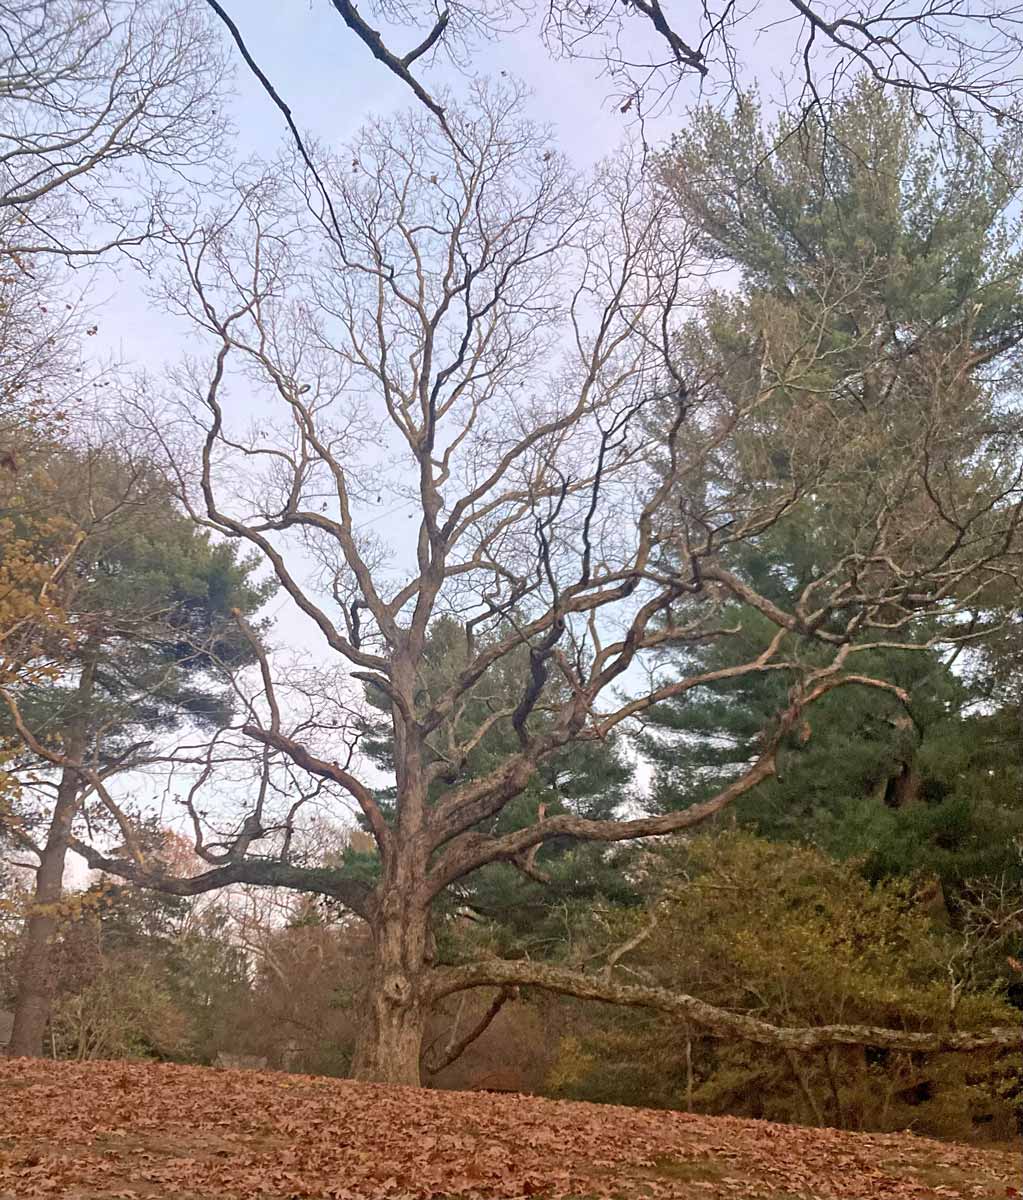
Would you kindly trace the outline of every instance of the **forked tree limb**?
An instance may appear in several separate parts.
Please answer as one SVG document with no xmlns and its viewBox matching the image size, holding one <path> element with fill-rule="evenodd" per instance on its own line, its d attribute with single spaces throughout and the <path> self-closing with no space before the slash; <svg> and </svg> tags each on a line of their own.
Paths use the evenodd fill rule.
<svg viewBox="0 0 1023 1200">
<path fill-rule="evenodd" d="M 731 805 L 738 798 L 776 773 L 777 744 L 773 744 L 744 774 L 707 800 L 684 809 L 660 815 L 629 820 L 609 819 L 597 820 L 581 817 L 573 813 L 562 813 L 498 837 L 474 831 L 456 837 L 440 852 L 425 883 L 435 896 L 456 880 L 487 864 L 500 861 L 513 862 L 533 847 L 559 837 L 572 837 L 581 841 L 613 842 L 672 834 L 702 824 Z"/>
<path fill-rule="evenodd" d="M 737 1039 L 797 1051 L 810 1051 L 831 1046 L 850 1045 L 901 1051 L 932 1052 L 966 1052 L 993 1049 L 1023 1049 L 1023 1026 L 970 1031 L 912 1032 L 881 1027 L 839 1024 L 814 1027 L 783 1027 L 754 1017 L 720 1008 L 687 994 L 653 986 L 619 983 L 614 980 L 537 962 L 492 959 L 462 966 L 437 969 L 432 976 L 431 995 L 434 1000 L 471 988 L 493 986 L 507 987 L 532 986 L 563 995 L 624 1006 L 648 1008 L 678 1017 L 712 1037 Z"/>
<path fill-rule="evenodd" d="M 507 1002 L 515 996 L 517 989 L 513 986 L 506 986 L 501 988 L 479 1020 L 465 1034 L 446 1049 L 442 1056 L 435 1061 L 425 1063 L 426 1070 L 431 1074 L 436 1074 L 454 1063 L 472 1043 L 476 1041 L 489 1027 Z"/>
<path fill-rule="evenodd" d="M 330 223 L 340 246 L 344 245 L 343 233 L 328 190 L 295 122 L 291 109 L 252 56 L 237 25 L 217 0 L 206 0 L 208 5 L 228 30 L 245 62 L 264 90 L 283 115 L 294 143 L 318 187 L 330 218 Z"/>
<path fill-rule="evenodd" d="M 349 0 L 330 0 L 333 6 L 349 29 L 365 44 L 375 58 L 411 89 L 417 100 L 431 112 L 451 139 L 453 146 L 457 146 L 449 127 L 444 109 L 413 75 L 409 69 L 410 65 L 431 49 L 443 34 L 448 24 L 449 14 L 445 9 L 424 41 L 406 55 L 398 56 L 387 47 L 378 31 L 369 26 Z"/>
</svg>

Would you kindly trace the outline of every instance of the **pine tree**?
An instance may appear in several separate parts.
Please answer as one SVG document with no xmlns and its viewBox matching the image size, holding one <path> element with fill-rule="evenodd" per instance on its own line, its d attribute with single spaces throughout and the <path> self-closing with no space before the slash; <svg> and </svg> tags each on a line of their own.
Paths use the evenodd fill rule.
<svg viewBox="0 0 1023 1200">
<path fill-rule="evenodd" d="M 42 506 L 81 533 L 82 540 L 62 587 L 61 606 L 74 636 L 61 661 L 58 677 L 9 693 L 25 748 L 24 774 L 39 781 L 23 790 L 13 829 L 39 862 L 20 968 L 11 1054 L 39 1054 L 52 999 L 51 944 L 58 924 L 65 862 L 75 824 L 91 791 L 79 768 L 88 761 L 108 777 L 135 769 L 165 750 L 160 741 L 187 723 L 213 730 L 231 717 L 231 694 L 220 671 L 246 662 L 253 651 L 231 615 L 256 613 L 270 593 L 253 579 L 254 561 L 239 558 L 235 545 L 214 542 L 175 506 L 166 482 L 149 462 L 120 449 L 95 451 L 57 450 L 34 478 Z"/>
<path fill-rule="evenodd" d="M 967 133 L 938 147 L 906 105 L 862 81 L 835 113 L 828 133 L 766 124 L 755 101 L 729 117 L 704 111 L 661 159 L 662 177 L 701 236 L 707 256 L 741 274 L 739 290 L 710 301 L 710 319 L 680 336 L 679 353 L 709 388 L 766 370 L 784 348 L 797 358 L 813 347 L 800 383 L 878 417 L 887 433 L 877 446 L 835 447 L 865 491 L 886 487 L 886 464 L 900 453 L 899 422 L 911 423 L 919 389 L 941 387 L 951 427 L 968 428 L 996 446 L 1002 429 L 1001 399 L 1011 380 L 1023 327 L 1023 262 L 1015 249 L 1019 220 L 1009 214 L 1021 151 L 1006 138 L 989 159 Z M 811 839 L 840 854 L 863 856 L 872 875 L 926 870 L 954 885 L 971 873 L 1007 869 L 1011 836 L 1023 829 L 1018 763 L 1019 734 L 1007 714 L 982 703 L 991 695 L 940 640 L 961 632 L 934 621 L 934 648 L 902 652 L 900 626 L 860 638 L 889 644 L 857 659 L 864 674 L 888 678 L 911 698 L 845 689 L 824 699 L 786 747 L 779 778 L 766 782 L 737 806 L 736 816 L 769 836 Z M 884 555 L 855 508 L 826 493 L 799 494 L 798 394 L 795 390 L 763 414 L 760 432 L 729 444 L 720 467 L 794 499 L 786 519 L 731 552 L 731 568 L 767 598 L 812 590 L 839 545 L 858 550 L 868 572 L 871 554 Z M 687 806 L 720 787 L 755 756 L 765 721 L 785 708 L 790 676 L 781 671 L 705 685 L 659 707 L 651 717 L 642 745 L 656 766 L 655 799 L 662 808 Z M 691 646 L 667 661 L 679 674 L 716 670 L 756 657 L 775 630 L 756 611 L 733 602 L 722 606 L 720 626 L 737 630 L 731 638 Z M 952 380 L 926 368 L 955 346 L 982 375 Z M 796 633 L 787 642 L 790 660 L 813 665 L 815 650 Z M 913 496 L 899 496 L 905 515 L 905 538 L 913 539 Z M 1004 614 L 977 613 L 978 633 Z M 971 466 L 951 459 L 947 467 L 968 480 Z"/>
</svg>

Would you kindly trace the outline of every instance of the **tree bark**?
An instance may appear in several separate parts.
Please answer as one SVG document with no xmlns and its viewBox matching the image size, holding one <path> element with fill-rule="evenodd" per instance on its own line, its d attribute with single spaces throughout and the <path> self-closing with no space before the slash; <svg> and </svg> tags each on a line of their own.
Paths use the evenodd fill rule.
<svg viewBox="0 0 1023 1200">
<path fill-rule="evenodd" d="M 81 765 L 86 747 L 86 713 L 95 682 L 96 658 L 93 647 L 86 649 L 81 674 L 75 692 L 74 705 L 64 744 L 65 765 L 62 769 L 55 804 L 36 875 L 33 900 L 25 930 L 25 941 L 19 969 L 12 1033 L 8 1049 L 8 1057 L 41 1056 L 45 1034 L 52 1008 L 55 990 L 53 944 L 58 929 L 59 907 L 63 894 L 63 875 L 83 781 L 74 765 Z"/>
<path fill-rule="evenodd" d="M 394 976 L 379 983 L 374 973 L 353 1062 L 352 1077 L 364 1081 L 417 1087 L 421 1085 L 420 1058 L 426 1023 L 426 1010 L 416 996 L 412 981 Z"/>
<path fill-rule="evenodd" d="M 365 1006 L 352 1067 L 352 1077 L 364 1081 L 415 1086 L 421 1085 L 421 1056 L 431 1001 L 426 985 L 430 937 L 428 912 L 423 906 L 400 902 L 404 899 L 391 893 L 384 910 L 372 924 L 374 943 L 374 962 L 365 995 Z"/>
<path fill-rule="evenodd" d="M 77 810 L 80 783 L 77 774 L 66 766 L 62 772 L 52 818 L 36 875 L 32 904 L 26 926 L 24 947 L 19 968 L 13 1027 L 8 1051 L 9 1057 L 42 1056 L 44 1038 L 52 1007 L 55 987 L 53 972 L 53 945 L 58 927 L 58 909 L 63 893 L 62 883 L 72 823 Z"/>
</svg>

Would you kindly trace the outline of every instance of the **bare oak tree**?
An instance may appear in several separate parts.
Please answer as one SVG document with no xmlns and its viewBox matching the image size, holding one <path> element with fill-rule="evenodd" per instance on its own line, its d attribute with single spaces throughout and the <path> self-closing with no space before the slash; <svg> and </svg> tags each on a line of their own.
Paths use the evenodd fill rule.
<svg viewBox="0 0 1023 1200">
<path fill-rule="evenodd" d="M 371 125 L 349 151 L 321 165 L 342 219 L 336 228 L 308 174 L 288 162 L 246 187 L 199 244 L 180 245 L 181 275 L 167 293 L 210 342 L 212 361 L 179 378 L 180 410 L 152 424 L 197 521 L 258 550 L 322 642 L 322 673 L 354 681 L 297 716 L 273 657 L 259 647 L 262 697 L 250 705 L 243 733 L 274 764 L 312 782 L 287 797 L 262 788 L 218 808 L 198 783 L 183 800 L 207 871 L 181 879 L 144 860 L 77 843 L 91 865 L 144 885 L 189 894 L 232 881 L 292 887 L 332 897 L 368 922 L 375 950 L 355 1071 L 362 1078 L 417 1084 L 425 1023 L 436 1000 L 468 987 L 534 985 L 587 997 L 669 1008 L 699 1026 L 794 1047 L 854 1040 L 913 1049 L 1008 1044 L 1017 1032 L 905 1034 L 889 1030 L 781 1031 L 688 999 L 522 960 L 438 964 L 432 911 L 442 894 L 486 865 L 502 861 L 530 873 L 536 848 L 557 837 L 611 843 L 693 829 L 774 774 L 785 740 L 801 735 L 814 702 L 840 687 L 900 690 L 858 667 L 871 647 L 970 636 L 959 616 L 982 609 L 987 589 L 1015 570 L 1021 498 L 1020 460 L 1010 431 L 958 419 L 980 387 L 969 328 L 943 332 L 939 344 L 892 368 L 883 398 L 865 399 L 864 380 L 821 371 L 833 294 L 793 314 L 766 309 L 749 332 L 755 352 L 717 357 L 705 349 L 694 307 L 699 276 L 692 236 L 673 200 L 625 153 L 587 179 L 574 176 L 542 130 L 523 121 L 515 93 L 480 90 L 470 111 L 446 105 L 452 139 L 425 112 Z M 606 738 L 667 698 L 685 696 L 712 677 L 661 674 L 658 651 L 735 634 L 721 614 L 725 600 L 752 606 L 771 630 L 756 655 L 712 674 L 716 682 L 772 671 L 785 676 L 788 699 L 764 729 L 758 753 L 717 796 L 679 812 L 594 821 L 568 811 L 502 832 L 498 820 L 544 760 L 572 742 Z M 785 521 L 842 511 L 827 569 L 780 601 L 758 593 L 734 566 L 734 551 Z M 292 837 L 312 796 L 317 804 L 354 805 L 375 841 L 376 880 L 295 860 Z M 360 763 L 351 706 L 361 685 L 383 698 L 393 737 L 397 802 L 386 808 Z M 432 623 L 441 616 L 461 624 L 465 652 L 443 687 L 425 688 L 422 659 Z M 472 708 L 492 677 L 518 656 L 524 663 L 514 704 Z M 482 776 L 466 771 L 474 749 L 498 727 L 516 748 Z"/>
</svg>

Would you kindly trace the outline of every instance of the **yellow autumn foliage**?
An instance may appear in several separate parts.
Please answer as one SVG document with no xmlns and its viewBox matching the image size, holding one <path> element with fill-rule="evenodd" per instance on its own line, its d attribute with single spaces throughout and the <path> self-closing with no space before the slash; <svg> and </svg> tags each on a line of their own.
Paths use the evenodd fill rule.
<svg viewBox="0 0 1023 1200">
<path fill-rule="evenodd" d="M 655 858 L 650 880 L 654 898 L 646 910 L 605 913 L 602 921 L 621 945 L 656 914 L 656 926 L 621 963 L 635 979 L 691 994 L 721 1007 L 754 1015 L 779 1026 L 867 1025 L 912 1031 L 965 1030 L 1017 1023 L 1019 1014 L 996 992 L 951 990 L 949 968 L 954 959 L 955 933 L 921 898 L 921 881 L 867 882 L 852 863 L 836 862 L 814 848 L 772 843 L 745 833 L 729 832 L 680 841 Z M 551 1077 L 561 1093 L 581 1098 L 681 1107 L 790 1121 L 885 1130 L 910 1127 L 937 1135 L 966 1138 L 1011 1136 L 1018 1057 L 1002 1053 L 924 1055 L 846 1047 L 797 1055 L 770 1047 L 704 1037 L 659 1014 L 605 1010 L 588 1023 L 575 1023 Z"/>
</svg>

